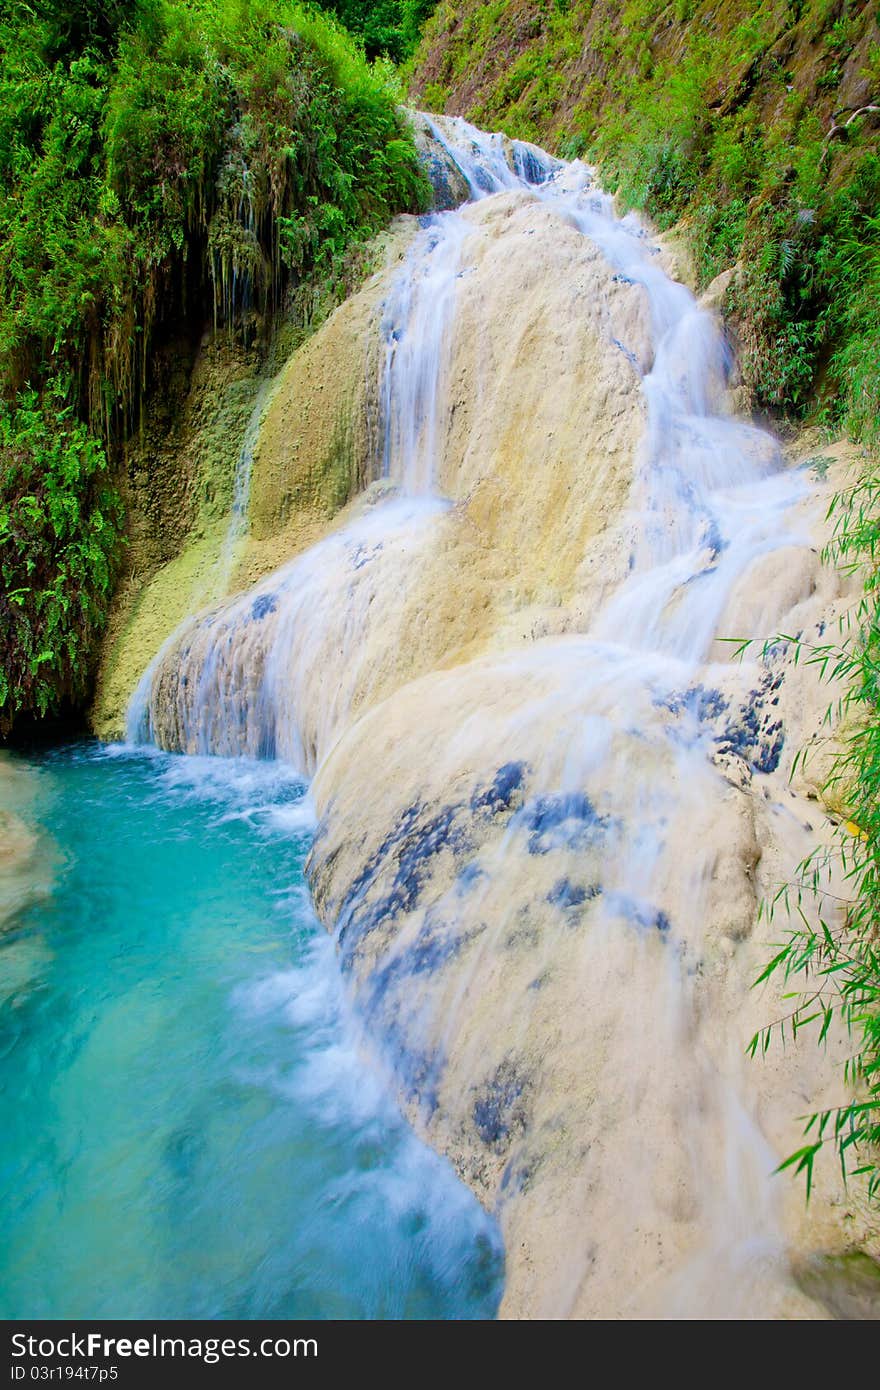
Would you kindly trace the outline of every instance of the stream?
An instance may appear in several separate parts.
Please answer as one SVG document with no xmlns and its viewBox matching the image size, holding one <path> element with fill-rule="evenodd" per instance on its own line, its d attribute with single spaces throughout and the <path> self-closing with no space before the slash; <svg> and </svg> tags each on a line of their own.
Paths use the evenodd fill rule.
<svg viewBox="0 0 880 1390">
<path fill-rule="evenodd" d="M 393 1104 L 347 1004 L 331 941 L 315 919 L 303 881 L 303 863 L 311 838 L 311 817 L 302 781 L 280 764 L 186 758 L 81 744 L 11 767 L 24 822 L 40 828 L 37 854 L 44 891 L 22 906 L 0 935 L 0 1179 L 8 1196 L 0 1232 L 0 1318 L 464 1318 L 493 1316 L 500 1296 L 502 1259 L 497 1229 L 447 1163 L 418 1141 Z"/>
</svg>

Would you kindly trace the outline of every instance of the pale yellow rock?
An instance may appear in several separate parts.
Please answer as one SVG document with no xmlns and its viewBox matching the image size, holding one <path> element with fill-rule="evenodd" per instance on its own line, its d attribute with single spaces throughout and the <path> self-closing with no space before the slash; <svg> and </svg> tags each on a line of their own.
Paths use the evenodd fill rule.
<svg viewBox="0 0 880 1390">
<path fill-rule="evenodd" d="M 382 268 L 371 275 L 360 292 L 343 302 L 288 361 L 268 387 L 254 463 L 248 534 L 235 544 L 231 557 L 225 554 L 234 471 L 259 384 L 255 367 L 223 353 L 222 343 L 208 343 L 197 363 L 181 415 L 168 444 L 148 438 L 143 446 L 133 445 L 133 477 L 123 489 L 127 505 L 130 542 L 126 557 L 127 575 L 118 588 L 101 654 L 90 723 L 102 738 L 118 738 L 124 733 L 126 708 L 141 675 L 173 632 L 189 615 L 269 573 L 325 534 L 334 514 L 365 484 L 373 457 L 379 348 L 378 317 L 389 277 L 416 230 L 416 219 L 403 217 L 376 241 L 372 254 Z"/>
<path fill-rule="evenodd" d="M 371 565 L 358 573 L 356 596 L 333 538 L 365 512 L 362 499 L 334 517 L 323 549 L 302 557 L 309 570 L 295 572 L 312 618 L 306 635 L 289 647 L 289 690 L 309 727 L 303 740 L 310 769 L 325 755 L 351 715 L 418 675 L 467 658 L 487 644 L 500 646 L 528 635 L 535 626 L 583 626 L 626 565 L 625 547 L 609 538 L 628 500 L 634 456 L 645 424 L 638 372 L 613 340 L 625 341 L 637 355 L 650 356 L 646 308 L 641 290 L 612 280 L 597 248 L 535 198 L 514 193 L 469 208 L 456 301 L 456 326 L 439 450 L 445 463 L 437 487 L 455 504 L 436 524 L 371 541 Z M 376 362 L 377 303 L 394 269 L 344 305 L 291 361 L 274 389 L 254 459 L 252 555 L 259 571 L 268 546 L 296 555 L 303 520 L 332 510 L 323 491 L 332 472 L 339 415 L 351 407 L 330 389 L 340 360 L 349 364 L 341 380 L 352 380 L 355 360 Z M 197 618 L 183 627 L 173 647 L 188 657 L 167 659 L 152 702 L 155 734 L 167 746 L 223 748 L 223 703 L 216 699 L 217 728 L 182 739 L 180 710 L 201 687 L 190 676 L 204 665 L 215 631 Z M 245 690 L 258 686 L 279 620 L 272 613 L 230 652 Z M 369 430 L 343 452 L 363 478 L 378 468 L 363 462 Z M 243 611 L 235 599 L 214 611 L 217 623 L 236 622 Z M 600 535 L 605 549 L 598 564 L 584 561 Z M 232 678 L 221 662 L 216 669 L 217 691 Z M 335 690 L 330 703 L 321 688 L 326 680 Z"/>
<path fill-rule="evenodd" d="M 841 1201 L 833 1176 L 805 1219 L 801 1193 L 786 1178 L 768 1182 L 775 1160 L 800 1142 L 796 1114 L 834 1092 L 833 1067 L 811 1042 L 762 1064 L 745 1061 L 745 1043 L 779 1008 L 775 990 L 754 996 L 749 987 L 769 954 L 766 926 L 755 932 L 758 904 L 814 845 L 822 813 L 789 792 L 784 767 L 737 790 L 707 770 L 697 783 L 691 766 L 678 769 L 661 737 L 663 717 L 645 707 L 635 686 L 632 707 L 621 706 L 621 686 L 592 688 L 590 645 L 569 637 L 414 682 L 352 726 L 318 773 L 313 792 L 324 822 L 311 867 L 319 907 L 327 922 L 340 923 L 343 958 L 349 960 L 378 1034 L 407 1040 L 397 1067 L 423 1097 L 436 1086 L 436 1108 L 420 1112 L 425 1131 L 500 1218 L 508 1253 L 505 1316 L 822 1316 L 822 1310 L 798 1291 L 787 1274 L 790 1249 L 836 1248 L 866 1236 L 864 1217 Z M 575 836 L 570 852 L 528 853 L 529 829 L 517 829 L 507 807 L 491 817 L 491 785 L 511 762 L 524 767 L 512 808 L 565 783 L 565 766 L 584 768 L 583 722 L 615 743 L 616 784 L 603 780 L 604 768 L 574 781 L 615 834 Z M 642 901 L 627 850 L 633 836 L 667 838 L 665 869 Z M 747 696 L 756 669 L 729 666 L 706 674 L 731 698 Z M 685 772 L 690 785 L 676 787 L 676 820 L 665 822 L 667 802 L 651 808 L 651 788 L 674 785 Z M 399 910 L 412 878 L 419 884 L 412 910 Z M 670 924 L 664 932 L 653 925 L 662 911 Z M 364 883 L 364 864 L 381 867 Z M 444 1059 L 433 1083 L 431 1058 Z"/>
<path fill-rule="evenodd" d="M 640 373 L 653 353 L 644 291 L 612 275 L 598 249 L 540 199 L 518 191 L 469 207 L 455 292 L 455 332 L 438 426 L 442 504 L 393 503 L 370 445 L 376 389 L 354 370 L 377 374 L 378 312 L 392 277 L 373 281 L 294 356 L 276 386 L 254 461 L 252 537 L 237 574 L 257 579 L 284 554 L 288 567 L 188 621 L 171 643 L 150 691 L 153 734 L 165 747 L 282 755 L 316 775 L 312 791 L 322 821 L 309 867 L 316 898 L 377 1039 L 384 1040 L 414 1121 L 500 1219 L 507 1251 L 506 1317 L 824 1317 L 827 1311 L 792 1278 L 792 1259 L 877 1242 L 858 1197 L 823 1172 L 809 1212 L 788 1178 L 769 1177 L 780 1157 L 799 1144 L 798 1115 L 834 1095 L 842 1040 L 819 1052 L 811 1041 L 757 1063 L 743 1056 L 749 1037 L 782 1007 L 775 991 L 749 988 L 771 948 L 757 909 L 832 830 L 809 772 L 790 781 L 794 752 L 817 733 L 830 694 L 779 633 L 818 643 L 852 601 L 852 589 L 820 562 L 828 500 L 847 462 L 841 449 L 797 505 L 785 547 L 756 557 L 730 588 L 710 658 L 698 671 L 587 636 L 598 610 L 627 574 L 634 526 L 628 504 L 646 423 Z M 699 697 L 717 750 L 695 758 L 682 706 Z M 265 731 L 251 715 L 269 681 L 290 718 L 261 746 Z M 742 662 L 722 637 L 759 639 Z M 335 507 L 367 482 L 366 492 L 328 520 Z"/>
</svg>

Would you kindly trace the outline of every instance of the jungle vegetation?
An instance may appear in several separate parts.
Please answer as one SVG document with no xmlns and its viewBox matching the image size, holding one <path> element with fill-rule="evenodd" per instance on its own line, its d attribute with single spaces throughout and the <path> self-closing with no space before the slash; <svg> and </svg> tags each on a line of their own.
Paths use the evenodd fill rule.
<svg viewBox="0 0 880 1390">
<path fill-rule="evenodd" d="M 274 0 L 2 0 L 0 21 L 0 733 L 21 713 L 42 716 L 87 694 L 95 639 L 105 620 L 125 530 L 113 470 L 150 391 L 150 353 L 163 336 L 188 324 L 195 335 L 248 313 L 271 316 L 304 278 L 332 280 L 347 249 L 385 225 L 394 212 L 424 207 L 427 192 L 390 64 L 371 64 L 341 25 L 318 9 Z"/>
</svg>

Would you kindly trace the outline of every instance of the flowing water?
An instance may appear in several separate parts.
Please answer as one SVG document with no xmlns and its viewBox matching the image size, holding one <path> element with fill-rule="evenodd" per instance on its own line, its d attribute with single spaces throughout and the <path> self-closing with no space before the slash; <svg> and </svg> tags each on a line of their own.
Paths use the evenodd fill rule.
<svg viewBox="0 0 880 1390">
<path fill-rule="evenodd" d="M 268 396 L 271 389 L 271 381 L 265 380 L 260 384 L 240 448 L 233 479 L 233 494 L 231 512 L 218 563 L 219 574 L 217 588 L 220 593 L 225 593 L 228 589 L 238 546 L 247 533 L 250 494 L 253 460 Z"/>
<path fill-rule="evenodd" d="M 466 208 L 425 219 L 387 295 L 381 320 L 383 443 L 373 469 L 394 491 L 248 592 L 188 621 L 145 675 L 130 708 L 129 738 L 198 756 L 178 763 L 134 757 L 47 770 L 46 777 L 125 778 L 152 821 L 196 816 L 198 853 L 218 867 L 229 836 L 256 837 L 264 859 L 237 865 L 257 903 L 273 898 L 269 921 L 292 912 L 307 946 L 289 967 L 232 969 L 224 877 L 218 873 L 199 931 L 164 942 L 163 955 L 182 956 L 176 1009 L 167 1016 L 143 982 L 113 1005 L 136 1028 L 131 1048 L 149 1086 L 161 1085 L 168 1132 L 152 1124 L 144 1170 L 159 1174 L 162 1217 L 204 1177 L 212 1144 L 244 1144 L 245 1207 L 270 1220 L 253 1188 L 283 1185 L 285 1127 L 302 1123 L 277 1098 L 291 1093 L 283 1055 L 293 1027 L 305 1052 L 291 1085 L 316 1122 L 330 1095 L 312 1051 L 310 1006 L 332 1033 L 344 1011 L 327 947 L 318 945 L 299 886 L 302 861 L 297 812 L 272 781 L 290 774 L 329 779 L 330 823 L 342 814 L 336 847 L 316 846 L 315 870 L 346 966 L 371 977 L 359 1000 L 404 1078 L 412 1057 L 446 1059 L 422 1088 L 457 1137 L 475 1127 L 495 1154 L 509 1129 L 485 1122 L 489 1101 L 464 1102 L 492 1056 L 496 1086 L 513 1106 L 530 1087 L 550 1105 L 555 1081 L 518 1080 L 500 1051 L 513 1038 L 518 1057 L 545 1058 L 547 1037 L 561 1037 L 567 1132 L 591 1125 L 592 1162 L 565 1177 L 567 1201 L 602 1233 L 618 1301 L 650 1239 L 637 1233 L 671 1221 L 678 1263 L 654 1306 L 667 1315 L 755 1315 L 769 1281 L 783 1281 L 783 1243 L 767 1179 L 775 1159 L 739 1090 L 736 1038 L 708 1051 L 694 1042 L 705 1015 L 697 991 L 717 900 L 718 847 L 692 828 L 730 811 L 726 785 L 711 761 L 720 715 L 735 703 L 716 639 L 725 608 L 744 574 L 775 547 L 803 543 L 790 516 L 806 489 L 801 475 L 784 471 L 773 439 L 727 412 L 729 355 L 717 323 L 660 267 L 656 249 L 634 218 L 619 219 L 587 170 L 451 120 L 430 125 L 478 203 L 497 205 L 499 219 L 534 204 L 599 248 L 610 279 L 641 288 L 652 328 L 644 360 L 623 340 L 612 344 L 640 374 L 647 421 L 624 522 L 630 553 L 625 574 L 583 630 L 499 650 L 440 674 L 428 692 L 400 696 L 381 772 L 385 786 L 405 785 L 416 757 L 441 789 L 464 785 L 475 824 L 485 807 L 509 818 L 494 841 L 459 835 L 471 855 L 466 902 L 462 875 L 421 906 L 398 861 L 384 916 L 374 905 L 389 848 L 403 841 L 414 864 L 437 854 L 447 808 L 416 843 L 412 838 L 428 793 L 416 792 L 398 827 L 371 850 L 369 797 L 378 777 L 358 753 L 358 728 L 378 744 L 389 720 L 382 707 L 400 650 L 423 636 L 412 615 L 432 603 L 422 578 L 462 504 L 445 450 L 457 401 L 451 366 L 470 245 L 483 233 Z M 378 1145 L 378 1188 L 360 1178 L 359 1124 L 380 1133 L 381 1102 L 332 1144 L 336 1182 L 353 1185 L 368 1214 L 378 1189 L 395 1192 L 393 1233 L 418 1227 L 431 1183 L 449 1180 L 400 1127 Z M 456 1228 L 442 1234 L 474 1277 L 448 1285 L 412 1260 L 393 1297 L 418 1302 L 425 1279 L 447 1312 L 486 1311 L 495 1293 L 476 1292 L 493 1239 L 460 1192 L 449 1187 Z M 211 994 L 210 1087 L 273 1117 L 268 1134 L 232 1107 L 173 1095 L 179 1063 L 154 1076 L 168 1032 L 195 1052 L 185 978 Z M 206 755 L 268 760 L 259 806 L 219 814 Z M 587 1241 L 547 1274 L 544 1314 L 573 1310 L 597 1248 Z M 494 983 L 532 893 L 547 921 L 516 989 Z M 265 1290 L 255 1263 L 234 1303 L 205 1303 L 210 1309 L 290 1307 Z M 224 1165 L 203 1204 L 206 1250 L 221 1239 L 216 1212 L 231 1200 Z M 88 1169 L 64 1152 L 59 1126 L 46 1138 L 77 1202 L 82 1204 Z M 159 893 L 168 862 L 148 841 L 137 849 L 138 873 Z M 333 1198 L 321 1202 L 307 1241 L 342 1239 Z M 336 893 L 334 877 L 349 845 L 362 842 L 365 865 Z M 146 1261 L 161 1245 L 149 1207 L 132 1241 Z M 374 1288 L 344 1294 L 370 1316 L 388 1308 Z M 539 987 L 560 961 L 567 962 L 564 1003 Z M 498 997 L 484 1031 L 468 1032 L 476 998 Z M 261 911 L 252 949 L 281 950 Z M 422 987 L 436 964 L 457 971 L 432 995 Z M 590 915 L 591 932 L 573 945 L 573 912 Z M 90 1048 L 81 1048 L 79 1088 L 90 1085 Z M 387 1231 L 378 1244 L 393 1264 L 400 1247 Z M 429 921 L 452 935 L 424 947 Z M 565 1204 L 554 1191 L 550 1211 L 565 1225 Z M 405 907 L 397 939 L 381 935 Z M 548 1111 L 544 1131 L 562 1132 L 563 1122 Z M 107 949 L 128 968 L 122 939 Z M 305 1258 L 279 1243 L 277 1260 Z M 605 1056 L 606 1090 L 592 1069 Z M 576 1121 L 582 1091 L 593 1111 Z M 512 1157 L 495 1192 L 511 1183 Z"/>
<path fill-rule="evenodd" d="M 0 936 L 0 1172 L 6 1197 L 0 1230 L 0 1316 L 7 1318 L 186 1317 L 435 1318 L 492 1316 L 498 1299 L 502 1257 L 493 1224 L 444 1162 L 416 1140 L 388 1098 L 387 1083 L 371 1063 L 343 993 L 331 943 L 312 913 L 301 870 L 311 836 L 311 816 L 302 781 L 281 765 L 183 759 L 96 747 L 68 750 L 13 769 L 22 818 L 41 835 L 34 855 L 46 878 L 41 894 L 21 905 Z"/>
</svg>

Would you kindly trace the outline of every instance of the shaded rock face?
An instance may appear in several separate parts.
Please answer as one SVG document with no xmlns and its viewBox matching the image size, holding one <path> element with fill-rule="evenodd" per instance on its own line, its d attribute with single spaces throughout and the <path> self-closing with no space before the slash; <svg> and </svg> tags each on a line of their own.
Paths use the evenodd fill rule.
<svg viewBox="0 0 880 1390">
<path fill-rule="evenodd" d="M 320 822 L 308 874 L 358 1003 L 393 1063 L 410 1113 L 502 1221 L 507 1244 L 508 1316 L 822 1316 L 820 1307 L 790 1275 L 789 1253 L 838 1248 L 864 1231 L 829 1177 L 804 1216 L 800 1192 L 769 1179 L 779 1155 L 798 1145 L 797 1112 L 822 1103 L 829 1061 L 809 1046 L 756 1066 L 742 1057 L 749 1037 L 779 1005 L 749 988 L 768 951 L 757 908 L 829 829 L 815 798 L 819 759 L 790 780 L 794 752 L 817 731 L 828 696 L 782 640 L 754 660 L 733 661 L 728 636 L 822 633 L 847 600 L 840 579 L 818 562 L 832 474 L 819 487 L 803 469 L 785 467 L 771 438 L 728 413 L 729 359 L 716 323 L 663 269 L 665 256 L 632 221 L 621 223 L 578 164 L 531 179 L 510 143 L 450 123 L 439 129 L 477 201 L 409 231 L 404 257 L 327 326 L 327 344 L 353 364 L 359 340 L 369 429 L 358 423 L 358 496 L 314 543 L 245 592 L 189 619 L 144 681 L 135 726 L 166 749 L 286 758 L 311 777 Z M 283 497 L 325 475 L 319 448 L 339 407 L 317 337 L 285 370 L 298 389 L 274 397 L 254 457 L 253 544 L 287 534 Z"/>
<path fill-rule="evenodd" d="M 375 470 L 379 410 L 378 389 L 383 346 L 380 324 L 389 268 L 396 266 L 419 229 L 416 218 L 399 218 L 371 250 L 382 269 L 369 277 L 360 292 L 343 303 L 273 376 L 259 379 L 255 362 L 217 341 L 206 344 L 197 363 L 183 409 L 170 422 L 163 413 L 150 422 L 150 436 L 132 464 L 137 484 L 125 493 L 133 544 L 127 556 L 132 573 L 119 587 L 104 643 L 91 722 L 100 737 L 119 738 L 125 730 L 126 706 L 143 670 L 188 616 L 271 573 L 326 534 L 331 519 L 368 483 Z M 260 426 L 255 442 L 246 521 L 230 546 L 230 509 L 241 456 L 254 423 Z"/>
<path fill-rule="evenodd" d="M 430 123 L 421 113 L 412 113 L 411 118 L 420 159 L 430 181 L 433 192 L 433 209 L 438 212 L 453 210 L 469 200 L 470 192 L 467 180 L 451 154 L 437 139 Z"/>
<path fill-rule="evenodd" d="M 433 190 L 433 209 L 438 212 L 454 210 L 473 197 L 499 192 L 499 187 L 540 186 L 556 171 L 563 168 L 562 162 L 526 141 L 513 141 L 500 133 L 487 137 L 456 117 L 428 116 L 420 112 L 409 112 L 420 158 Z"/>
</svg>

